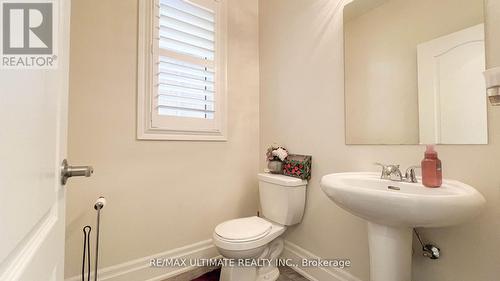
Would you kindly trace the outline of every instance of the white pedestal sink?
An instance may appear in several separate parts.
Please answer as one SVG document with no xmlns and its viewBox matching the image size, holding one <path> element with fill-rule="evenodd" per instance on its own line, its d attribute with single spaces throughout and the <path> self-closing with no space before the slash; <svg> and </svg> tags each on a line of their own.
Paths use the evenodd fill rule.
<svg viewBox="0 0 500 281">
<path fill-rule="evenodd" d="M 411 281 L 411 274 L 412 232 L 414 227 L 441 227 L 459 224 L 478 215 L 485 203 L 484 197 L 472 187 L 461 182 L 450 180 L 444 180 L 441 188 L 428 188 L 419 183 L 396 182 L 380 179 L 380 174 L 374 173 L 338 173 L 324 176 L 321 181 L 321 188 L 329 198 L 342 208 L 368 221 L 368 231 L 370 258 L 371 281 Z"/>
</svg>

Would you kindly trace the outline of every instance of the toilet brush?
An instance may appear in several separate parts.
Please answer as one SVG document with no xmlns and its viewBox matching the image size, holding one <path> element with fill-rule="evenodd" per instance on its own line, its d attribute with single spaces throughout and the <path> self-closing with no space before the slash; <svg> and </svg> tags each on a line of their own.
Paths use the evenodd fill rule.
<svg viewBox="0 0 500 281">
<path fill-rule="evenodd" d="M 82 281 L 85 281 L 85 266 L 87 262 L 87 281 L 90 281 L 90 277 L 91 265 L 90 267 L 91 260 L 90 245 L 90 241 L 91 227 L 87 225 L 83 228 L 84 236 L 83 252 L 82 271 Z M 97 210 L 96 236 L 95 251 L 94 274 L 94 281 L 97 281 L 98 276 L 97 275 L 98 269 L 99 247 L 100 221 L 101 209 L 105 207 L 106 203 L 106 199 L 103 197 L 99 197 L 96 201 L 94 205 L 94 209 Z"/>
</svg>

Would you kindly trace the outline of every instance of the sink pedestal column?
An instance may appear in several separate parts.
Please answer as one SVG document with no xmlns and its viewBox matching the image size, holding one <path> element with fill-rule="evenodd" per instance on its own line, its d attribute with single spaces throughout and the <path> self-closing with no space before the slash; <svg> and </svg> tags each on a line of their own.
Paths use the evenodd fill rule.
<svg viewBox="0 0 500 281">
<path fill-rule="evenodd" d="M 412 228 L 404 227 L 395 227 L 382 225 L 370 222 L 368 222 L 368 232 L 370 259 L 370 281 L 411 281 L 412 247 Z"/>
</svg>

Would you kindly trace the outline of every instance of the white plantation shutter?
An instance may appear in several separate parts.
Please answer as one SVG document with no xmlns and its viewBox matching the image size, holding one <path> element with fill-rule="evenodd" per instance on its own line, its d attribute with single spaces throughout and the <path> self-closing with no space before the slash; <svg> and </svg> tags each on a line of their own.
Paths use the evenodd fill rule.
<svg viewBox="0 0 500 281">
<path fill-rule="evenodd" d="M 222 133 L 225 116 L 224 60 L 223 47 L 224 32 L 220 5 L 222 0 L 154 0 L 154 7 L 152 13 L 152 58 L 150 78 L 152 85 L 149 89 L 150 95 L 150 125 L 150 129 L 170 133 L 184 133 L 198 135 L 205 133 L 216 135 Z"/>
<path fill-rule="evenodd" d="M 213 8 L 203 7 L 186 0 L 159 0 L 158 31 L 158 61 L 157 78 L 158 84 L 157 93 L 157 113 L 160 115 L 206 119 L 213 119 L 215 110 L 214 101 L 215 84 L 214 77 L 215 40 L 215 12 Z"/>
</svg>

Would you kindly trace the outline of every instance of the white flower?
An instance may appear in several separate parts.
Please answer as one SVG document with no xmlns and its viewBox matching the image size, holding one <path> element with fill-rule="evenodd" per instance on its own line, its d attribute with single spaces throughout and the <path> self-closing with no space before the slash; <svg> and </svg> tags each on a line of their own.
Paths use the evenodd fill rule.
<svg viewBox="0 0 500 281">
<path fill-rule="evenodd" d="M 272 151 L 272 155 L 277 157 L 282 161 L 286 160 L 285 159 L 288 155 L 287 151 L 281 147 L 277 149 Z"/>
</svg>

